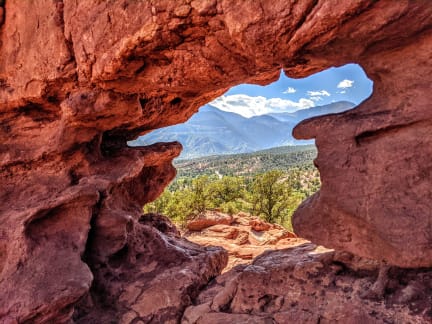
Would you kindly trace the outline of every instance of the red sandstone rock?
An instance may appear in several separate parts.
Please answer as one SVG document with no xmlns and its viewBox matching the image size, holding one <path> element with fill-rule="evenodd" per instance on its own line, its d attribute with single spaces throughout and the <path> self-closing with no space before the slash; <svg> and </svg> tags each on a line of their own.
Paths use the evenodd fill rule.
<svg viewBox="0 0 432 324">
<path fill-rule="evenodd" d="M 252 230 L 259 231 L 266 231 L 270 229 L 271 228 L 271 224 L 269 223 L 267 223 L 258 219 L 252 219 L 249 223 L 252 229 Z"/>
<path fill-rule="evenodd" d="M 325 245 L 406 267 L 432 267 L 430 198 L 432 194 L 431 155 L 431 118 L 430 99 L 432 7 L 428 1 L 306 1 L 288 2 L 284 0 L 246 2 L 225 0 L 187 1 L 29 1 L 7 0 L 4 4 L 4 18 L 0 31 L 0 321 L 68 322 L 79 299 L 89 294 L 96 299 L 104 293 L 96 288 L 105 284 L 96 267 L 116 255 L 132 238 L 129 229 L 135 227 L 144 203 L 156 198 L 175 175 L 171 162 L 181 149 L 177 143 L 161 144 L 144 148 L 128 148 L 126 141 L 157 128 L 185 121 L 202 105 L 239 83 L 266 84 L 277 79 L 281 68 L 291 77 L 303 77 L 330 67 L 355 62 L 361 64 L 374 83 L 374 94 L 354 111 L 306 121 L 294 131 L 298 138 L 316 138 L 319 152 L 317 162 L 322 178 L 322 190 L 301 206 L 294 218 L 296 233 Z M 136 246 L 145 246 L 146 239 L 138 234 Z"/>
<path fill-rule="evenodd" d="M 0 25 L 2 25 L 4 21 L 4 8 L 2 7 L 0 7 Z"/>
<path fill-rule="evenodd" d="M 168 234 L 175 237 L 180 237 L 181 235 L 180 231 L 177 229 L 175 225 L 171 222 L 169 218 L 163 215 L 154 213 L 149 213 L 141 216 L 139 220 L 140 223 L 143 224 L 156 228 L 159 231 L 165 234 Z"/>
<path fill-rule="evenodd" d="M 198 215 L 191 220 L 187 224 L 187 229 L 193 231 L 200 231 L 208 227 L 219 224 L 229 225 L 233 222 L 233 217 L 227 214 L 215 211 L 207 211 Z"/>
<path fill-rule="evenodd" d="M 408 34 L 405 27 L 417 20 L 411 12 L 396 23 L 386 24 L 380 33 L 392 32 L 393 37 L 386 47 L 385 42 L 374 49 L 365 50 L 358 60 L 374 83 L 374 94 L 356 109 L 341 114 L 319 117 L 304 121 L 294 129 L 294 136 L 300 139 L 315 138 L 319 153 L 315 163 L 319 170 L 322 183 L 320 191 L 301 205 L 294 215 L 293 224 L 296 233 L 319 244 L 338 249 L 347 250 L 361 256 L 383 260 L 402 267 L 432 267 L 432 212 L 428 201 L 432 194 L 432 164 L 430 147 L 432 143 L 432 113 L 429 96 L 430 80 L 419 76 L 419 72 L 429 75 L 432 71 L 432 43 L 431 22 L 420 13 L 420 20 L 426 24 L 404 44 L 401 38 Z M 400 2 L 379 19 L 371 11 L 354 19 L 361 28 L 355 32 L 347 23 L 339 32 L 351 30 L 353 37 L 360 41 L 360 34 L 372 24 L 390 16 L 397 17 L 406 7 L 407 3 Z M 425 8 L 431 18 L 432 5 Z M 419 0 L 416 5 L 425 3 Z"/>
<path fill-rule="evenodd" d="M 0 319 L 6 315 L 20 322 L 28 321 L 37 322 L 67 322 L 73 311 L 73 305 L 89 291 L 95 274 L 82 259 L 84 255 L 97 255 L 101 258 L 108 258 L 119 251 L 129 238 L 128 229 L 137 220 L 130 215 L 140 212 L 139 201 L 155 198 L 164 188 L 153 184 L 166 184 L 176 173 L 170 162 L 178 153 L 181 147 L 177 144 L 157 144 L 143 149 L 127 149 L 97 163 L 99 152 L 95 151 L 86 158 L 79 152 L 71 153 L 65 161 L 56 160 L 48 164 L 49 168 L 42 173 L 40 165 L 26 172 L 22 172 L 18 167 L 14 177 L 8 177 L 2 182 L 3 203 L 0 207 L 3 214 L 8 216 L 2 225 L 0 252 L 1 277 L 0 284 Z M 20 199 L 13 199 L 10 193 L 19 189 Z M 127 195 L 127 189 L 132 187 L 137 191 Z M 94 218 L 95 213 L 106 216 L 98 220 Z M 64 172 L 66 166 L 72 167 L 73 172 Z M 92 239 L 92 248 L 88 243 L 88 234 Z M 146 177 L 150 172 L 154 177 Z M 136 201 L 135 205 L 128 202 Z"/>
<path fill-rule="evenodd" d="M 187 308 L 183 316 L 182 323 L 187 324 L 204 323 L 208 324 L 221 323 L 347 323 L 382 323 L 386 322 L 403 323 L 429 323 L 432 319 L 432 297 L 430 293 L 432 282 L 432 270 L 412 270 L 393 268 L 389 271 L 389 281 L 391 288 L 382 300 L 374 301 L 361 297 L 372 285 L 378 273 L 378 262 L 363 260 L 352 256 L 349 264 L 342 263 L 335 252 L 308 243 L 292 248 L 275 251 L 268 251 L 256 258 L 251 265 L 238 266 L 218 277 L 201 292 L 195 301 L 195 305 Z"/>
<path fill-rule="evenodd" d="M 91 293 L 79 303 L 74 315 L 75 323 L 130 323 L 138 320 L 147 323 L 177 323 L 182 314 L 185 307 L 189 306 L 200 290 L 209 280 L 220 273 L 227 263 L 227 254 L 222 248 L 214 247 L 203 247 L 199 246 L 179 237 L 178 233 L 168 219 L 162 216 L 148 214 L 141 217 L 137 222 L 132 220 L 129 224 L 124 244 L 116 253 L 103 258 L 99 255 L 87 255 L 85 260 L 92 265 L 91 269 L 97 284 L 94 288 L 101 293 L 95 294 Z"/>
<path fill-rule="evenodd" d="M 241 213 L 231 216 L 222 213 L 218 213 L 219 218 L 224 219 L 229 216 L 234 220 L 230 225 L 224 225 L 220 224 L 211 226 L 201 231 L 188 231 L 183 235 L 189 240 L 204 246 L 220 246 L 227 250 L 229 257 L 227 266 L 223 271 L 227 271 L 236 266 L 242 264 L 249 264 L 253 259 L 267 250 L 282 249 L 306 243 L 307 241 L 296 236 L 295 234 L 276 224 L 267 223 L 244 213 Z M 210 220 L 214 218 L 213 212 L 205 212 L 200 215 L 200 220 L 204 223 L 207 214 Z M 258 226 L 261 231 L 256 231 L 253 226 Z M 189 224 L 187 224 L 186 228 L 189 228 Z"/>
</svg>

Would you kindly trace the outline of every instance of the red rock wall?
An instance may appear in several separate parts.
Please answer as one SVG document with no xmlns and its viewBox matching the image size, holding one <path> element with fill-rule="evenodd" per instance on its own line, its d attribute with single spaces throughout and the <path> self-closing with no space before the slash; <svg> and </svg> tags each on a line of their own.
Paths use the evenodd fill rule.
<svg viewBox="0 0 432 324">
<path fill-rule="evenodd" d="M 430 96 L 430 75 L 432 71 L 432 33 L 428 32 L 420 33 L 402 48 L 398 47 L 373 53 L 361 63 L 374 81 L 374 94 L 355 110 L 336 116 L 320 117 L 300 123 L 294 131 L 297 138 L 315 138 L 319 152 L 315 162 L 321 172 L 322 185 L 320 192 L 301 205 L 294 217 L 294 226 L 298 234 L 323 245 L 338 249 L 348 250 L 359 255 L 369 257 L 403 267 L 430 267 L 432 263 L 432 211 L 430 203 L 432 196 L 432 162 L 430 158 L 432 139 L 432 114 Z"/>
<path fill-rule="evenodd" d="M 77 301 L 99 283 L 96 269 L 128 244 L 135 232 L 126 229 L 137 226 L 142 204 L 155 198 L 175 175 L 171 160 L 180 153 L 180 144 L 172 143 L 140 148 L 127 148 L 126 141 L 157 128 L 185 121 L 203 104 L 220 95 L 231 86 L 244 82 L 266 84 L 277 79 L 281 67 L 291 77 L 303 77 L 330 67 L 352 62 L 360 63 L 375 84 L 373 96 L 353 112 L 306 121 L 294 131 L 298 138 L 316 138 L 319 151 L 317 162 L 322 178 L 322 190 L 299 209 L 295 217 L 295 227 L 298 233 L 316 242 L 407 267 L 432 266 L 431 155 L 431 112 L 430 106 L 432 6 L 428 0 L 402 1 L 264 1 L 203 0 L 199 1 L 138 1 L 6 0 L 0 12 L 0 63 L 0 319 L 5 322 L 68 321 Z"/>
</svg>

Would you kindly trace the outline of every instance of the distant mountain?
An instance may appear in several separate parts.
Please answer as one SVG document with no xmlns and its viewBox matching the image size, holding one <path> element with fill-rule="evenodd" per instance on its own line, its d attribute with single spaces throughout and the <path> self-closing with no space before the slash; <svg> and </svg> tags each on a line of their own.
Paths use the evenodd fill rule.
<svg viewBox="0 0 432 324">
<path fill-rule="evenodd" d="M 270 113 L 269 115 L 281 121 L 298 123 L 303 120 L 309 118 L 322 115 L 338 113 L 354 108 L 355 104 L 351 102 L 345 101 L 340 101 L 331 104 L 313 107 L 311 108 L 299 110 L 293 113 Z"/>
<path fill-rule="evenodd" d="M 275 113 L 247 118 L 237 114 L 223 111 L 208 105 L 204 106 L 185 123 L 156 130 L 129 143 L 133 146 L 147 145 L 157 142 L 180 141 L 184 148 L 181 158 L 190 158 L 203 156 L 251 152 L 281 146 L 310 144 L 314 141 L 297 141 L 292 136 L 292 130 L 297 123 L 304 119 L 324 114 L 341 112 L 353 108 L 354 103 L 343 101 L 337 103 L 300 110 L 293 113 Z"/>
</svg>

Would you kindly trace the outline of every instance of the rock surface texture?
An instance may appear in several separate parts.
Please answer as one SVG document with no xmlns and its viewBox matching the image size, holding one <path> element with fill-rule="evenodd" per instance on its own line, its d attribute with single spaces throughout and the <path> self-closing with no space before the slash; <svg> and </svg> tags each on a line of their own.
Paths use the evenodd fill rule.
<svg viewBox="0 0 432 324">
<path fill-rule="evenodd" d="M 0 323 L 66 323 L 73 318 L 94 318 L 85 309 L 103 309 L 104 300 L 116 299 L 112 319 L 127 322 L 168 320 L 177 310 L 165 310 L 161 318 L 150 310 L 137 292 L 154 284 L 137 270 L 125 270 L 122 262 L 151 271 L 152 261 L 162 274 L 181 267 L 175 260 L 169 265 L 163 255 L 180 255 L 189 269 L 195 269 L 206 260 L 222 258 L 221 251 L 193 248 L 187 243 L 177 243 L 140 221 L 142 205 L 156 198 L 176 173 L 170 162 L 182 149 L 178 143 L 157 144 L 149 147 L 128 148 L 127 141 L 154 129 L 185 121 L 202 105 L 217 97 L 233 85 L 245 82 L 267 84 L 277 79 L 281 68 L 291 77 L 303 77 L 330 67 L 352 62 L 360 63 L 374 83 L 374 95 L 353 111 L 306 121 L 294 130 L 297 138 L 316 138 L 319 152 L 317 162 L 322 178 L 322 190 L 302 205 L 294 217 L 295 232 L 315 242 L 403 267 L 432 267 L 432 185 L 432 116 L 430 87 L 432 75 L 432 7 L 427 0 L 376 1 L 372 0 L 345 1 L 309 0 L 298 1 L 166 0 L 135 1 L 4 0 L 0 4 Z M 219 261 L 204 269 L 199 280 L 188 274 L 173 271 L 196 287 L 219 271 Z M 122 300 L 133 301 L 128 309 Z M 182 308 L 189 302 L 182 300 Z"/>
<path fill-rule="evenodd" d="M 227 252 L 218 247 L 211 247 L 205 248 L 181 238 L 179 233 L 166 217 L 156 215 L 146 214 L 139 218 L 138 222 L 132 222 L 128 228 L 128 238 L 126 244 L 118 251 L 108 257 L 90 255 L 84 260 L 92 265 L 91 269 L 94 276 L 94 282 L 91 291 L 77 305 L 73 318 L 76 323 L 177 323 L 185 309 L 198 294 L 200 290 L 227 265 Z"/>
<path fill-rule="evenodd" d="M 235 266 L 242 264 L 250 264 L 253 259 L 267 250 L 278 250 L 303 244 L 309 242 L 304 239 L 297 237 L 294 233 L 290 232 L 280 225 L 267 223 L 255 217 L 242 213 L 236 214 L 232 216 L 216 211 L 206 211 L 188 222 L 186 226 L 187 230 L 183 235 L 186 239 L 202 246 L 219 246 L 224 248 L 228 253 L 228 263 L 224 271 L 228 271 Z"/>
<path fill-rule="evenodd" d="M 266 252 L 255 259 L 251 265 L 240 265 L 218 277 L 203 290 L 196 299 L 193 306 L 187 307 L 181 322 L 185 324 L 230 323 L 242 324 L 251 323 L 263 324 L 270 323 L 360 323 L 430 323 L 432 319 L 432 271 L 390 268 L 386 280 L 387 289 L 383 296 L 370 296 L 370 292 L 379 273 L 379 262 L 355 257 L 346 252 L 335 252 L 307 243 L 302 245 L 284 250 Z"/>
</svg>

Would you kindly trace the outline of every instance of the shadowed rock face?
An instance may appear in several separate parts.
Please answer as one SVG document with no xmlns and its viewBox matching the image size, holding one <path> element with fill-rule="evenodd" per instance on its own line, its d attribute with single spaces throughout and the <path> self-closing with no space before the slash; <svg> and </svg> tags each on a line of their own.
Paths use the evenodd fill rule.
<svg viewBox="0 0 432 324">
<path fill-rule="evenodd" d="M 352 62 L 360 63 L 374 83 L 374 95 L 354 111 L 303 122 L 294 132 L 298 138 L 316 138 L 319 152 L 317 162 L 322 178 L 322 190 L 299 209 L 294 218 L 295 228 L 299 234 L 315 242 L 404 267 L 432 266 L 431 155 L 431 121 L 430 96 L 432 39 L 432 7 L 428 1 L 324 1 L 308 0 L 289 3 L 285 0 L 263 1 L 100 1 L 42 0 L 30 1 L 0 0 L 0 319 L 4 322 L 67 322 L 78 300 L 90 293 L 96 305 L 98 293 L 118 295 L 120 288 L 105 284 L 97 269 L 127 247 L 140 230 L 139 220 L 142 205 L 156 198 L 176 173 L 170 162 L 182 149 L 177 142 L 130 149 L 125 142 L 157 128 L 185 121 L 202 105 L 238 83 L 266 84 L 276 80 L 282 67 L 290 77 L 303 77 L 330 67 Z M 135 319 L 148 313 L 135 306 Z M 138 235 L 136 245 L 147 245 L 145 239 Z M 208 274 L 218 272 L 219 265 L 215 264 Z"/>
<path fill-rule="evenodd" d="M 128 234 L 127 242 L 117 251 L 106 258 L 96 256 L 92 253 L 85 256 L 85 261 L 91 265 L 91 270 L 95 277 L 92 288 L 88 294 L 76 306 L 73 318 L 76 323 L 130 323 L 136 321 L 146 323 L 176 323 L 183 313 L 185 309 L 198 294 L 200 290 L 226 266 L 228 259 L 227 253 L 221 247 L 202 247 L 179 237 L 179 233 L 166 217 L 150 214 L 146 214 L 139 218 L 138 222 L 131 222 L 127 228 Z M 91 242 L 92 247 L 99 248 L 99 242 Z"/>
</svg>

